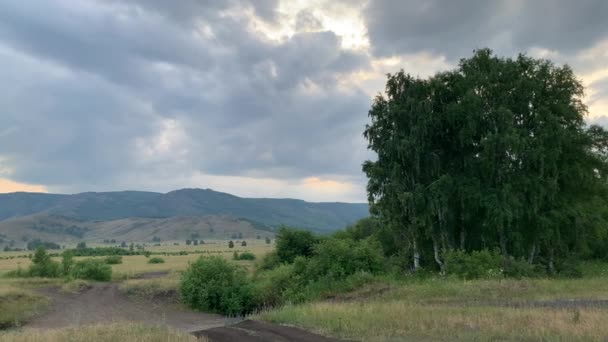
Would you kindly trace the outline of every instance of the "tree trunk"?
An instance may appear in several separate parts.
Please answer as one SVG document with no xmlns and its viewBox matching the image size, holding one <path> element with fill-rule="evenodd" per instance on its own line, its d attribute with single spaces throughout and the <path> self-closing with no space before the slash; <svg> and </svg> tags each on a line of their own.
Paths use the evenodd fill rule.
<svg viewBox="0 0 608 342">
<path fill-rule="evenodd" d="M 415 273 L 419 268 L 420 266 L 420 255 L 417 244 L 416 240 L 414 240 L 413 243 L 413 268 Z"/>
<path fill-rule="evenodd" d="M 529 255 L 528 262 L 529 264 L 533 264 L 534 260 L 537 250 L 537 246 L 536 242 L 532 244 L 531 250 Z"/>
<path fill-rule="evenodd" d="M 433 239 L 434 258 L 436 262 L 439 266 L 441 275 L 445 274 L 445 266 L 440 257 L 439 252 L 439 247 L 437 242 L 436 239 Z"/>
</svg>

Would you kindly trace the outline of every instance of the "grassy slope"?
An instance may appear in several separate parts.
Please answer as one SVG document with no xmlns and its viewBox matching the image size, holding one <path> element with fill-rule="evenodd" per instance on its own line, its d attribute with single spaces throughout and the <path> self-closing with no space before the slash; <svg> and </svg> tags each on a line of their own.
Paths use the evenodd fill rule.
<svg viewBox="0 0 608 342">
<path fill-rule="evenodd" d="M 608 299 L 608 276 L 604 272 L 580 279 L 492 280 L 469 281 L 436 279 L 389 281 L 390 291 L 377 296 L 367 296 L 376 291 L 359 291 L 366 294 L 358 298 L 312 303 L 295 306 L 288 306 L 260 314 L 259 318 L 277 323 L 294 324 L 323 334 L 366 341 L 472 340 L 485 341 L 499 340 L 504 341 L 538 341 L 542 340 L 561 341 L 600 341 L 608 336 L 608 310 L 595 308 L 574 309 L 570 308 L 541 308 L 537 307 L 515 308 L 497 306 L 496 303 L 565 299 Z M 376 283 L 375 287 L 385 288 L 386 284 L 380 286 Z"/>
</svg>

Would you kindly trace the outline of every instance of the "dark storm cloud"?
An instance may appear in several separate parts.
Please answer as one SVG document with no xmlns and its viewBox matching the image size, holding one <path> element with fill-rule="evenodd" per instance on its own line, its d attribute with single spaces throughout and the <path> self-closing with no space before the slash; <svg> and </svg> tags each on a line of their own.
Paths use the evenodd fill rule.
<svg viewBox="0 0 608 342">
<path fill-rule="evenodd" d="M 418 52 L 422 50 L 445 55 L 451 59 L 468 55 L 473 49 L 487 46 L 509 54 L 537 47 L 568 53 L 591 46 L 608 35 L 608 27 L 605 20 L 605 15 L 608 11 L 608 2 L 603 0 L 583 0 L 579 1 L 561 0 L 527 0 L 517 1 L 503 0 L 493 1 L 471 0 L 458 1 L 442 0 L 417 1 L 411 0 L 373 0 L 368 3 L 364 15 L 373 52 L 379 56 L 384 56 Z"/>
<path fill-rule="evenodd" d="M 370 65 L 365 54 L 342 50 L 338 36 L 331 32 L 302 32 L 283 42 L 270 41 L 250 30 L 251 13 L 274 26 L 276 1 L 133 1 L 84 2 L 0 1 L 0 61 L 5 67 L 0 75 L 14 79 L 16 83 L 3 85 L 0 100 L 4 113 L 0 118 L 0 126 L 11 128 L 7 134 L 0 134 L 0 155 L 13 171 L 12 178 L 19 181 L 50 185 L 57 189 L 84 190 L 88 187 L 120 184 L 123 176 L 159 174 L 196 172 L 225 175 L 253 175 L 286 179 L 329 174 L 360 177 L 360 165 L 366 155 L 361 136 L 370 99 L 355 87 L 339 86 L 340 77 Z"/>
</svg>

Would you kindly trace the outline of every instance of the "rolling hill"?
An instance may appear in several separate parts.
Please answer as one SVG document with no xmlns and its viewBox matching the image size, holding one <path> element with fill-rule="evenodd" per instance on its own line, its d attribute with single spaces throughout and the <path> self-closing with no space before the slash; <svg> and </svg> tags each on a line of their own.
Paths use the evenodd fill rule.
<svg viewBox="0 0 608 342">
<path fill-rule="evenodd" d="M 93 221 L 77 220 L 54 215 L 38 214 L 0 221 L 0 233 L 5 241 L 15 240 L 18 246 L 35 239 L 59 243 L 74 243 L 79 241 L 96 242 L 100 243 L 104 240 L 111 240 L 131 242 L 150 242 L 155 236 L 163 241 L 172 240 L 183 240 L 192 238 L 201 239 L 229 239 L 234 235 L 250 239 L 258 236 L 262 238 L 274 236 L 270 228 L 257 225 L 244 219 L 237 219 L 227 216 L 212 215 L 197 217 L 141 218 L 129 218 L 105 221 Z"/>
<path fill-rule="evenodd" d="M 20 193 L 0 194 L 0 234 L 11 238 L 27 236 L 53 241 L 84 239 L 89 240 L 113 238 L 130 240 L 158 236 L 164 239 L 183 239 L 191 234 L 190 228 L 210 237 L 208 229 L 213 226 L 218 238 L 233 231 L 253 236 L 281 225 L 285 225 L 322 232 L 328 232 L 342 228 L 368 215 L 368 205 L 359 203 L 314 203 L 293 199 L 246 198 L 207 189 L 183 189 L 165 193 L 134 191 L 108 192 L 90 192 L 71 195 L 32 193 Z"/>
</svg>

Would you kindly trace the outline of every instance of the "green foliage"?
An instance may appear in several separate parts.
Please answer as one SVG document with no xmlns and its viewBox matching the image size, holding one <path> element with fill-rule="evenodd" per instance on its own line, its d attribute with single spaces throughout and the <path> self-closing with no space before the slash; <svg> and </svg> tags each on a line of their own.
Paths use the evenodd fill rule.
<svg viewBox="0 0 608 342">
<path fill-rule="evenodd" d="M 103 260 L 97 259 L 86 259 L 79 261 L 75 262 L 71 268 L 70 272 L 69 277 L 75 279 L 91 280 L 96 281 L 110 281 L 112 274 L 112 269 L 110 265 L 106 264 Z"/>
<path fill-rule="evenodd" d="M 313 246 L 318 240 L 310 231 L 298 230 L 285 227 L 281 227 L 276 236 L 276 251 L 279 261 L 282 262 L 291 263 L 298 256 L 309 257 L 313 252 Z"/>
<path fill-rule="evenodd" d="M 137 255 L 142 254 L 139 252 L 126 250 L 122 248 L 114 247 L 98 247 L 94 248 L 85 248 L 70 250 L 65 251 L 70 253 L 74 256 L 104 256 L 119 255 L 123 256 L 128 255 Z"/>
<path fill-rule="evenodd" d="M 321 278 L 340 279 L 358 272 L 367 272 L 373 274 L 381 273 L 384 269 L 384 258 L 382 250 L 378 242 L 373 239 L 368 239 L 357 241 L 346 239 L 327 239 L 317 244 L 314 248 L 313 255 L 306 266 L 305 274 L 308 280 L 317 280 Z M 299 260 L 294 264 L 302 263 L 304 260 Z"/>
<path fill-rule="evenodd" d="M 87 248 L 87 246 L 85 242 L 83 241 L 78 243 L 76 248 L 79 249 L 83 249 Z"/>
<path fill-rule="evenodd" d="M 559 259 L 571 254 L 595 257 L 606 254 L 608 239 L 608 132 L 597 126 L 587 126 L 584 119 L 583 87 L 568 66 L 556 66 L 549 61 L 520 55 L 516 59 L 496 57 L 489 49 L 481 49 L 470 58 L 461 60 L 457 69 L 437 74 L 429 79 L 418 79 L 401 72 L 388 76 L 385 96 L 377 96 L 369 112 L 372 123 L 365 128 L 364 135 L 378 159 L 365 162 L 363 168 L 369 180 L 367 188 L 371 211 L 382 224 L 376 234 L 387 253 L 408 255 L 412 266 L 417 259 L 444 270 L 450 263 L 444 257 L 449 250 L 460 249 L 468 252 L 499 248 L 502 255 L 544 262 L 549 269 Z M 372 226 L 357 226 L 347 232 L 355 238 L 368 235 Z"/>
<path fill-rule="evenodd" d="M 73 258 L 73 254 L 69 251 L 67 251 L 62 254 L 62 261 L 61 266 L 62 272 L 64 276 L 69 275 L 74 264 Z"/>
<path fill-rule="evenodd" d="M 250 312 L 252 308 L 252 304 L 251 287 L 243 270 L 232 264 L 220 257 L 199 257 L 183 274 L 180 283 L 180 292 L 182 300 L 191 307 L 202 311 L 218 313 L 228 315 L 239 315 Z"/>
<path fill-rule="evenodd" d="M 229 249 L 230 248 L 234 248 L 234 243 L 231 239 L 228 244 Z"/>
<path fill-rule="evenodd" d="M 148 259 L 148 264 L 160 264 L 165 262 L 166 261 L 162 258 L 158 257 L 153 257 Z"/>
<path fill-rule="evenodd" d="M 38 239 L 34 239 L 36 240 L 29 241 L 27 244 L 27 249 L 30 250 L 35 250 L 40 246 L 44 247 L 46 249 L 56 250 L 61 249 L 61 246 L 56 243 L 46 241 L 42 241 Z"/>
<path fill-rule="evenodd" d="M 280 265 L 281 263 L 276 252 L 276 250 L 265 255 L 264 256 L 261 260 L 261 261 L 257 267 L 258 272 L 259 271 L 265 271 L 273 269 Z"/>
<path fill-rule="evenodd" d="M 454 250 L 445 253 L 445 261 L 447 265 L 447 273 L 452 274 L 467 279 L 489 278 L 502 277 L 502 257 L 498 252 L 485 250 L 470 252 L 472 253 L 467 253 L 461 250 Z"/>
<path fill-rule="evenodd" d="M 248 252 L 244 252 L 239 254 L 238 252 L 234 252 L 233 257 L 234 260 L 255 260 L 256 258 L 256 256 L 252 253 Z"/>
<path fill-rule="evenodd" d="M 252 290 L 254 301 L 256 308 L 261 308 L 274 307 L 283 304 L 287 298 L 293 298 L 301 287 L 295 273 L 293 264 L 282 264 L 282 265 L 264 272 L 259 273 L 254 281 Z"/>
<path fill-rule="evenodd" d="M 53 261 L 47 253 L 44 247 L 40 246 L 36 250 L 35 254 L 32 258 L 32 264 L 27 272 L 29 276 L 36 277 L 50 277 L 52 278 L 60 276 L 61 272 L 59 263 Z"/>
<path fill-rule="evenodd" d="M 241 243 L 242 248 L 243 247 L 246 247 L 247 246 L 247 242 L 243 240 Z"/>
<path fill-rule="evenodd" d="M 104 258 L 105 263 L 109 265 L 122 264 L 123 260 L 122 261 L 122 256 L 116 255 L 111 255 L 113 256 L 108 256 Z"/>
</svg>

